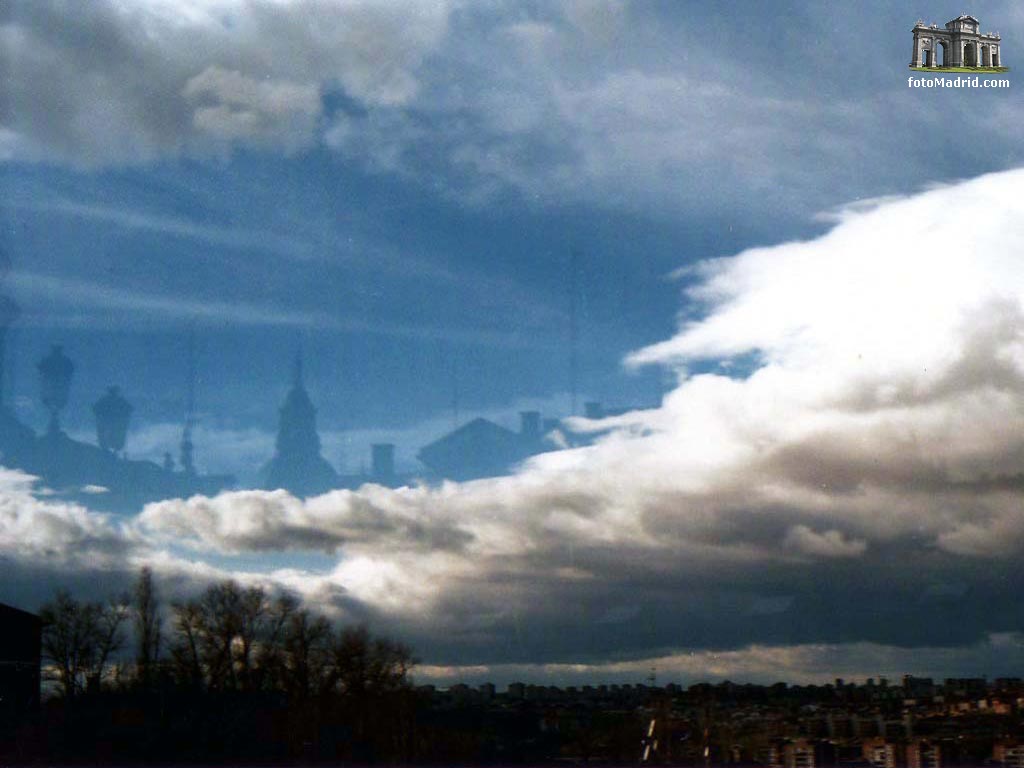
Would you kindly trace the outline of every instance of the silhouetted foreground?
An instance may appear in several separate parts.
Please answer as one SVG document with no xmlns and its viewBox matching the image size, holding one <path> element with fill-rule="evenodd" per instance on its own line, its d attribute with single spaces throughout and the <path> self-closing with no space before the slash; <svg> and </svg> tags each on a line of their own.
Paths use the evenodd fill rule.
<svg viewBox="0 0 1024 768">
<path fill-rule="evenodd" d="M 151 573 L 143 569 L 131 594 L 107 603 L 79 601 L 61 592 L 35 616 L 0 605 L 0 763 L 171 763 L 492 764 L 656 764 L 790 768 L 960 768 L 968 766 L 1024 766 L 1024 683 L 1018 678 L 933 680 L 908 676 L 892 686 L 886 679 L 818 686 L 703 684 L 689 686 L 602 685 L 562 688 L 514 683 L 501 693 L 492 685 L 413 688 L 409 674 L 415 662 L 409 649 L 360 628 L 337 628 L 293 599 L 223 581 L 191 600 L 162 607 Z M 48 697 L 38 704 L 40 650 Z"/>
<path fill-rule="evenodd" d="M 272 597 L 259 587 L 243 588 L 233 582 L 216 583 L 196 598 L 161 609 L 151 573 L 143 569 L 132 595 L 106 603 L 81 602 L 62 592 L 41 610 L 43 674 L 53 693 L 36 712 L 24 711 L 4 723 L 2 754 L 13 760 L 100 761 L 190 761 L 310 759 L 395 760 L 414 754 L 410 740 L 414 695 L 407 675 L 413 663 L 411 652 L 400 644 L 372 636 L 364 627 L 337 629 L 289 596 Z M 132 647 L 125 644 L 131 627 Z"/>
</svg>

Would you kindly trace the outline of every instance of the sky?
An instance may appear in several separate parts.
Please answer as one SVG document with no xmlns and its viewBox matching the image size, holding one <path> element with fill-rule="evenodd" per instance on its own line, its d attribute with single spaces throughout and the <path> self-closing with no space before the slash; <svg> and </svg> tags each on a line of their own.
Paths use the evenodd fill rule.
<svg viewBox="0 0 1024 768">
<path fill-rule="evenodd" d="M 142 564 L 152 564 L 169 595 L 227 576 L 293 591 L 340 621 L 364 621 L 413 645 L 422 681 L 642 681 L 654 665 L 661 679 L 811 680 L 903 674 L 1024 674 L 1024 614 L 1015 564 L 1024 548 L 1024 269 L 1020 268 L 1024 175 L 1014 58 L 1024 47 L 1024 8 L 1012 2 L 891 3 L 469 2 L 386 3 L 367 0 L 143 0 L 81 4 L 28 0 L 0 5 L 0 246 L 13 265 L 4 287 L 22 308 L 10 342 L 8 401 L 26 424 L 45 426 L 33 364 L 58 342 L 78 365 L 65 421 L 72 434 L 91 434 L 90 404 L 112 383 L 136 406 L 127 453 L 155 459 L 177 444 L 185 405 L 189 338 L 196 342 L 197 459 L 202 470 L 235 472 L 245 487 L 272 453 L 276 416 L 300 348 L 329 462 L 354 472 L 374 441 L 395 441 L 400 468 L 415 470 L 415 451 L 462 419 L 481 414 L 511 425 L 524 407 L 570 416 L 569 303 L 574 290 L 579 311 L 579 398 L 634 409 L 597 427 L 608 434 L 591 447 L 542 455 L 508 478 L 394 490 L 370 487 L 300 501 L 283 492 L 246 490 L 150 504 L 133 515 L 111 516 L 51 499 L 23 473 L 0 470 L 0 600 L 34 609 L 61 583 L 86 596 L 112 589 Z M 917 19 L 941 24 L 965 11 L 1001 35 L 1010 89 L 909 89 L 910 31 Z"/>
</svg>

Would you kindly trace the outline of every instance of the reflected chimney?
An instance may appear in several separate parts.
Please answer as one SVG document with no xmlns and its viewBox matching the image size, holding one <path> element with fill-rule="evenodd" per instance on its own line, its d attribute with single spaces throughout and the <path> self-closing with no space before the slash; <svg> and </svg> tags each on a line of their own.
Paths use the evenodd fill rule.
<svg viewBox="0 0 1024 768">
<path fill-rule="evenodd" d="M 540 411 L 524 411 L 520 412 L 521 426 L 521 436 L 527 439 L 534 440 L 540 439 L 541 433 L 540 427 L 541 423 Z"/>
<path fill-rule="evenodd" d="M 371 445 L 372 457 L 372 478 L 377 479 L 388 480 L 394 477 L 394 458 L 395 448 L 394 444 L 388 443 L 382 443 Z"/>
</svg>

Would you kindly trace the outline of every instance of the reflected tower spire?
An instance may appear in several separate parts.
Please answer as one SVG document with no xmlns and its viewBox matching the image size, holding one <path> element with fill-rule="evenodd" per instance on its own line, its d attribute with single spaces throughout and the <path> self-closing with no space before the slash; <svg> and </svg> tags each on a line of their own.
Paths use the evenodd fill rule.
<svg viewBox="0 0 1024 768">
<path fill-rule="evenodd" d="M 300 495 L 313 495 L 336 487 L 338 480 L 336 472 L 321 455 L 322 444 L 316 426 L 316 410 L 305 387 L 303 357 L 301 349 L 296 354 L 293 365 L 292 385 L 279 411 L 279 424 L 274 457 L 263 469 L 263 486 L 272 489 L 283 488 Z"/>
</svg>

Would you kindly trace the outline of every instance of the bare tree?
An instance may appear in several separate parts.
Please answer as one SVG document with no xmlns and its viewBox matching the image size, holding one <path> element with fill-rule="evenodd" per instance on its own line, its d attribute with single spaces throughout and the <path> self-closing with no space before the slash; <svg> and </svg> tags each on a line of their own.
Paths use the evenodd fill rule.
<svg viewBox="0 0 1024 768">
<path fill-rule="evenodd" d="M 95 663 L 89 674 L 97 687 L 103 681 L 106 670 L 112 659 L 124 647 L 124 636 L 122 628 L 130 616 L 129 597 L 123 596 L 119 599 L 113 599 L 105 604 L 92 604 L 95 618 L 96 644 L 96 654 Z"/>
<path fill-rule="evenodd" d="M 336 684 L 341 692 L 358 698 L 367 694 L 381 694 L 401 690 L 409 686 L 408 675 L 415 663 L 412 653 L 406 646 L 386 639 L 372 637 L 365 626 L 340 630 L 332 649 L 332 663 Z"/>
<path fill-rule="evenodd" d="M 175 603 L 173 607 L 175 619 L 174 624 L 177 639 L 171 649 L 173 664 L 179 680 L 194 688 L 201 688 L 205 681 L 203 660 L 201 651 L 202 631 L 201 610 L 197 601 Z"/>
<path fill-rule="evenodd" d="M 244 588 L 231 580 L 210 586 L 198 598 L 174 605 L 176 640 L 172 653 L 179 675 L 201 684 L 210 690 L 258 690 L 274 683 L 272 671 L 280 666 L 280 645 L 289 617 L 296 607 L 295 599 L 284 597 L 272 601 L 264 589 L 257 587 Z"/>
<path fill-rule="evenodd" d="M 123 602 L 112 601 L 107 604 L 95 602 L 81 602 L 73 598 L 67 591 L 60 590 L 54 600 L 43 607 L 40 612 L 42 623 L 42 653 L 48 664 L 47 677 L 56 681 L 63 696 L 70 701 L 89 684 L 98 686 L 103 680 L 110 660 L 123 644 L 122 626 L 127 616 L 127 609 Z"/>
<path fill-rule="evenodd" d="M 233 657 L 232 662 L 237 669 L 239 689 L 249 691 L 258 689 L 259 670 L 257 666 L 255 657 L 259 650 L 259 644 L 268 621 L 270 609 L 266 593 L 262 588 L 252 587 L 238 590 L 233 604 L 238 616 L 235 621 L 236 636 L 232 644 Z"/>
<path fill-rule="evenodd" d="M 178 679 L 209 691 L 244 691 L 275 690 L 285 692 L 296 703 L 330 695 L 353 703 L 409 690 L 409 672 L 415 663 L 410 650 L 401 644 L 372 636 L 365 626 L 334 631 L 326 619 L 301 606 L 293 596 L 272 597 L 261 587 L 242 587 L 232 580 L 211 585 L 194 599 L 174 605 L 174 637 L 171 654 Z"/>
<path fill-rule="evenodd" d="M 380 748 L 396 754 L 408 754 L 411 744 L 405 736 L 411 729 L 411 708 L 409 671 L 415 663 L 410 650 L 403 645 L 386 639 L 373 637 L 365 626 L 340 630 L 334 640 L 331 652 L 331 670 L 333 686 L 341 709 L 351 724 L 356 742 L 372 749 Z"/>
<path fill-rule="evenodd" d="M 136 665 L 138 681 L 143 687 L 149 687 L 152 683 L 154 665 L 159 663 L 162 644 L 162 631 L 163 627 L 158 594 L 153 578 L 152 570 L 146 565 L 140 572 L 134 588 L 132 609 L 136 643 Z"/>
<path fill-rule="evenodd" d="M 42 625 L 42 655 L 49 664 L 44 670 L 44 676 L 57 682 L 65 699 L 72 700 L 80 688 L 79 682 L 90 664 L 94 650 L 91 645 L 91 634 L 88 630 L 88 620 L 83 606 L 71 597 L 68 592 L 61 590 L 56 594 L 55 599 L 40 610 L 40 617 Z"/>
<path fill-rule="evenodd" d="M 241 631 L 240 611 L 241 589 L 235 582 L 229 581 L 209 587 L 190 608 L 195 618 L 200 659 L 206 687 L 211 690 L 234 690 L 238 688 L 238 678 L 234 664 L 234 645 Z"/>
<path fill-rule="evenodd" d="M 290 614 L 285 625 L 282 640 L 284 663 L 282 667 L 282 686 L 294 700 L 304 701 L 326 693 L 331 681 L 331 652 L 332 628 L 324 617 L 314 615 L 306 609 L 297 609 Z"/>
</svg>

